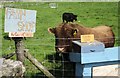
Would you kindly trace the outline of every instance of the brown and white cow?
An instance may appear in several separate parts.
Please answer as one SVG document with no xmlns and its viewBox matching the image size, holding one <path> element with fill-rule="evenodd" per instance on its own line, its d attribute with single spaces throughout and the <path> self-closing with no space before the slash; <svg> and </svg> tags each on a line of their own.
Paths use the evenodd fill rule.
<svg viewBox="0 0 120 78">
<path fill-rule="evenodd" d="M 115 42 L 115 37 L 113 32 L 111 28 L 112 27 L 104 26 L 98 26 L 93 28 L 89 28 L 84 26 L 78 25 L 80 24 L 70 23 L 62 23 L 57 26 L 58 27 L 52 28 L 48 28 L 48 31 L 54 34 L 56 39 L 55 44 L 56 47 L 55 48 L 57 52 L 63 52 L 61 53 L 67 52 L 67 53 L 72 51 L 72 41 L 75 40 L 80 40 L 81 35 L 90 34 L 94 34 L 96 40 L 100 41 L 104 43 L 106 48 L 109 47 L 113 47 Z"/>
</svg>

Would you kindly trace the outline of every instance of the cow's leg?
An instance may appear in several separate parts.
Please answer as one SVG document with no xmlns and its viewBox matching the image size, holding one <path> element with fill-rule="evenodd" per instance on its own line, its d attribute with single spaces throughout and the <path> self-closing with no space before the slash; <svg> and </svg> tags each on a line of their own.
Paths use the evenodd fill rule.
<svg viewBox="0 0 120 78">
<path fill-rule="evenodd" d="M 56 62 L 61 60 L 64 61 L 69 61 L 69 53 L 60 53 L 56 52 L 55 56 L 55 60 Z"/>
<path fill-rule="evenodd" d="M 60 60 L 61 60 L 61 56 L 60 53 L 56 52 L 55 56 L 55 60 L 56 62 Z"/>
<path fill-rule="evenodd" d="M 69 53 L 63 53 L 63 57 L 61 57 L 65 60 L 63 61 L 69 61 Z"/>
<path fill-rule="evenodd" d="M 57 51 L 55 55 L 55 60 L 58 60 L 59 53 Z"/>
</svg>

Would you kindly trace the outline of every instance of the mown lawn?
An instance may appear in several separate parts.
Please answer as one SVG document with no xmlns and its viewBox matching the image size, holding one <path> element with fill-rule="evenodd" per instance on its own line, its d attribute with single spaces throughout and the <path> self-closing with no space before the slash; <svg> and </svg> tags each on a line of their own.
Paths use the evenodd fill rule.
<svg viewBox="0 0 120 78">
<path fill-rule="evenodd" d="M 39 61 L 53 73 L 53 69 L 55 70 L 56 68 L 60 70 L 61 71 L 61 64 L 60 62 L 56 63 L 52 62 L 52 59 L 55 52 L 54 47 L 54 43 L 55 43 L 54 39 L 54 35 L 48 33 L 47 29 L 50 27 L 54 27 L 58 25 L 58 24 L 62 22 L 61 15 L 65 12 L 71 12 L 77 15 L 78 15 L 78 21 L 75 23 L 81 24 L 87 27 L 94 27 L 98 25 L 106 25 L 111 26 L 116 36 L 116 41 L 115 46 L 119 45 L 118 44 L 118 12 L 118 4 L 114 2 L 59 2 L 55 4 L 57 4 L 57 8 L 50 8 L 49 4 L 50 4 L 49 2 L 43 3 L 38 2 L 36 3 L 29 3 L 23 2 L 25 3 L 19 2 L 21 3 L 9 3 L 3 4 L 7 7 L 11 7 L 24 9 L 35 10 L 37 11 L 36 31 L 33 38 L 27 38 L 27 40 L 24 40 L 24 44 L 25 48 L 29 49 L 29 52 Z M 2 10 L 2 54 L 7 54 L 14 51 L 14 41 L 9 40 L 7 37 L 7 33 L 4 33 L 4 7 Z M 27 73 L 24 75 L 32 77 L 35 76 L 36 73 L 41 73 L 38 75 L 42 75 L 42 73 L 35 68 L 27 59 L 25 62 Z M 56 74 L 63 73 L 61 72 L 58 73 L 54 73 Z M 14 59 L 15 59 L 15 57 L 11 58 Z M 57 75 L 55 76 L 58 78 Z"/>
</svg>

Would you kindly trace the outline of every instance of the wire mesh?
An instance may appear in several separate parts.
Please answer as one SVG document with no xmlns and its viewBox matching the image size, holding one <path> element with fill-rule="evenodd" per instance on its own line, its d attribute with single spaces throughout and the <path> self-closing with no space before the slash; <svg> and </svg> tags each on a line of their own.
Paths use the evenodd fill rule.
<svg viewBox="0 0 120 78">
<path fill-rule="evenodd" d="M 55 42 L 55 38 L 49 38 L 32 39 L 26 38 L 28 39 L 24 40 L 25 43 L 24 44 L 25 48 L 29 49 L 29 51 L 31 54 L 33 56 L 44 66 L 57 78 L 73 78 L 75 74 L 75 64 L 70 62 L 67 59 L 66 61 L 64 55 L 58 54 L 59 55 L 56 55 L 55 46 L 53 43 L 53 45 L 52 45 L 49 43 L 43 44 L 45 43 L 40 43 L 32 44 L 32 42 L 41 42 L 46 41 L 50 42 L 51 40 L 52 39 L 54 44 L 54 42 Z M 43 73 L 43 72 L 40 71 L 26 59 L 25 62 L 26 69 L 25 76 L 27 78 L 27 77 L 36 78 L 36 77 L 47 78 Z M 9 51 L 10 50 L 11 50 L 14 45 L 12 41 L 10 41 Z M 116 37 L 115 40 L 115 41 L 117 45 L 120 41 L 120 37 Z M 69 39 L 67 38 L 57 38 L 60 39 Z M 59 58 L 57 59 L 56 60 L 56 56 Z M 111 42 L 112 41 L 108 42 L 111 43 Z M 30 42 L 25 42 L 28 41 Z M 7 45 L 9 44 L 4 44 Z M 70 39 L 72 39 L 71 37 Z M 65 44 L 64 46 L 66 46 Z M 79 39 L 80 41 L 80 38 Z"/>
<path fill-rule="evenodd" d="M 42 53 L 39 49 L 39 52 L 34 52 L 34 50 L 32 55 L 35 56 L 36 59 L 40 60 L 40 62 L 46 67 L 47 67 L 50 72 L 57 78 L 73 78 L 75 74 L 75 69 L 74 71 L 75 67 L 75 64 L 70 62 L 67 60 L 66 61 L 64 56 L 60 54 L 56 55 L 56 51 L 54 50 L 55 46 L 56 45 L 50 45 L 49 43 L 47 44 L 43 44 L 39 43 L 41 44 L 34 44 L 36 45 L 32 44 L 34 45 L 30 44 L 27 44 L 27 47 L 31 46 L 35 47 L 39 46 L 39 48 L 44 46 L 45 48 L 45 46 L 48 47 L 52 47 L 52 50 L 48 49 L 43 50 L 43 51 Z M 36 77 L 37 76 L 41 77 L 45 78 L 43 77 L 47 77 L 46 76 L 40 73 L 35 76 Z M 120 42 L 119 38 L 117 37 L 116 36 L 115 40 L 117 43 Z M 42 40 L 46 40 L 44 38 L 42 39 L 32 39 L 32 41 L 34 41 L 39 40 L 37 41 Z M 43 56 L 44 59 L 41 60 L 42 59 L 39 59 L 37 55 L 42 56 Z M 57 55 L 58 59 L 56 61 L 56 57 Z M 48 38 L 48 40 L 51 40 L 51 38 Z M 39 71 L 34 72 L 36 73 Z M 49 66 L 47 65 L 48 63 L 49 65 Z M 49 67 L 50 65 L 52 67 Z M 109 43 L 111 43 L 110 41 Z M 34 69 L 36 69 L 35 67 Z M 26 74 L 27 76 L 27 73 Z"/>
<path fill-rule="evenodd" d="M 57 54 L 58 59 L 56 59 L 56 52 L 54 51 L 54 47 L 56 46 L 52 45 L 52 46 L 48 44 L 44 45 L 38 44 L 33 45 L 35 44 L 32 45 L 33 44 L 28 45 L 30 44 L 27 44 L 27 48 L 31 46 L 35 47 L 39 46 L 39 49 L 44 46 L 44 47 L 48 46 L 46 47 L 53 47 L 53 50 L 48 49 L 46 50 L 42 50 L 44 51 L 39 50 L 39 52 L 37 52 L 34 50 L 30 51 L 33 56 L 41 63 L 44 65 L 42 66 L 44 66 L 57 78 L 65 78 L 66 77 L 73 78 L 74 74 L 74 64 L 70 63 L 69 61 L 65 60 L 64 59 L 63 55 L 58 54 L 58 56 Z M 29 66 L 31 68 L 28 68 L 28 70 L 32 68 L 31 72 L 32 70 L 33 72 L 31 74 L 35 73 L 34 74 L 33 78 L 34 77 L 41 77 L 46 78 L 46 77 L 43 73 L 39 71 L 32 65 L 32 66 L 33 67 Z M 26 77 L 29 76 L 29 72 L 24 73 L 26 74 Z M 26 64 L 26 66 L 28 65 L 30 64 Z"/>
</svg>

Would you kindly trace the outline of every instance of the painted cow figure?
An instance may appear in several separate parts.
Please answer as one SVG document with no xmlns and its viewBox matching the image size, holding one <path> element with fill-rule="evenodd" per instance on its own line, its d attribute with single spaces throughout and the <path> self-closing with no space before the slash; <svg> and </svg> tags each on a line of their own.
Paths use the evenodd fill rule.
<svg viewBox="0 0 120 78">
<path fill-rule="evenodd" d="M 73 22 L 74 20 L 77 21 L 77 15 L 75 15 L 72 13 L 63 13 L 62 18 L 63 22 L 69 23 L 67 22 Z"/>
<path fill-rule="evenodd" d="M 48 31 L 54 34 L 55 38 L 55 46 L 56 52 L 61 53 L 61 52 L 64 53 L 72 52 L 72 41 L 75 40 L 80 40 L 81 35 L 90 34 L 94 34 L 96 40 L 100 41 L 104 43 L 106 48 L 109 47 L 113 47 L 115 42 L 115 36 L 111 28 L 112 27 L 104 26 L 98 26 L 93 28 L 89 28 L 84 26 L 78 25 L 80 24 L 70 23 L 60 23 L 62 24 L 58 24 L 60 25 L 54 28 L 48 28 Z"/>
</svg>

